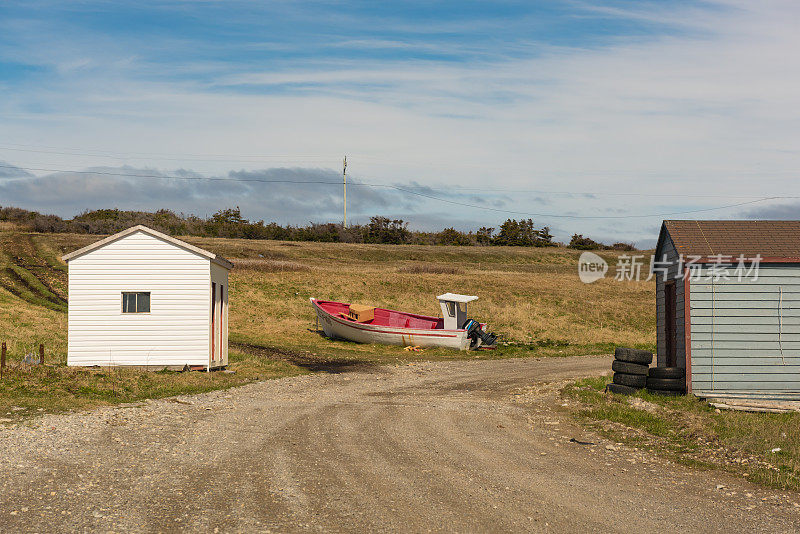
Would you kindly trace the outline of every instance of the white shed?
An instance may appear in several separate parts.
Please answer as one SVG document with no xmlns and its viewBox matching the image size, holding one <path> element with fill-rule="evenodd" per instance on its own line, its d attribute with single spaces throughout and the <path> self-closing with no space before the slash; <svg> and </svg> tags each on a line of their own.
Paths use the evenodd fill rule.
<svg viewBox="0 0 800 534">
<path fill-rule="evenodd" d="M 68 322 L 68 366 L 145 366 L 159 368 L 216 368 L 228 365 L 228 273 L 233 265 L 219 256 L 144 226 L 138 225 L 64 256 L 69 273 Z"/>
</svg>

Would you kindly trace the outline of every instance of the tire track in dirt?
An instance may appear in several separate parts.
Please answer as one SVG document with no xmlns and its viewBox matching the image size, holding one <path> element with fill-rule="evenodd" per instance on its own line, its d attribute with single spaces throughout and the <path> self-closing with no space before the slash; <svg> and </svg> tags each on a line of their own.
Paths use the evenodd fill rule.
<svg viewBox="0 0 800 534">
<path fill-rule="evenodd" d="M 763 490 L 723 473 L 689 470 L 628 447 L 605 448 L 608 442 L 577 428 L 558 406 L 558 381 L 607 371 L 609 358 L 588 358 L 424 363 L 334 374 L 317 374 L 253 384 L 228 391 L 60 416 L 46 416 L 24 427 L 0 427 L 0 523 L 4 530 L 62 531 L 67 530 L 183 531 L 379 531 L 573 531 L 648 532 L 675 529 L 710 532 L 730 530 L 732 524 L 741 532 L 786 532 L 796 530 L 800 515 L 788 502 L 800 500 L 796 494 Z M 587 447 L 569 443 L 570 436 L 598 443 Z M 733 497 L 714 488 L 721 484 L 738 493 Z"/>
</svg>

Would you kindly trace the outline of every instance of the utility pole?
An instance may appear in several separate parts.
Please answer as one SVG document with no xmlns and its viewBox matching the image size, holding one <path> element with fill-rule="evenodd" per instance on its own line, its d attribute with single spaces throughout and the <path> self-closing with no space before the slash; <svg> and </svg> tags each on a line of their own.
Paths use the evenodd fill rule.
<svg viewBox="0 0 800 534">
<path fill-rule="evenodd" d="M 347 228 L 347 207 L 346 184 L 346 175 L 347 161 L 345 155 L 343 162 L 343 189 L 344 209 L 343 228 Z"/>
</svg>

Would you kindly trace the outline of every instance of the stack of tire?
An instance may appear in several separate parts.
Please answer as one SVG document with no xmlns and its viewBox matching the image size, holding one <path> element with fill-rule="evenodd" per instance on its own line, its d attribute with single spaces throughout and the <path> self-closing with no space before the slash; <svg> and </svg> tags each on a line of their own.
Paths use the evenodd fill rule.
<svg viewBox="0 0 800 534">
<path fill-rule="evenodd" d="M 655 395 L 660 395 L 675 396 L 684 395 L 686 391 L 685 369 L 677 367 L 654 367 L 649 369 L 646 387 L 648 392 Z"/>
<path fill-rule="evenodd" d="M 648 382 L 648 374 L 649 366 L 653 359 L 653 354 L 648 351 L 636 349 L 619 347 L 615 349 L 615 359 L 612 364 L 613 376 L 613 382 L 607 385 L 607 390 L 616 393 L 630 395 L 646 387 Z"/>
</svg>

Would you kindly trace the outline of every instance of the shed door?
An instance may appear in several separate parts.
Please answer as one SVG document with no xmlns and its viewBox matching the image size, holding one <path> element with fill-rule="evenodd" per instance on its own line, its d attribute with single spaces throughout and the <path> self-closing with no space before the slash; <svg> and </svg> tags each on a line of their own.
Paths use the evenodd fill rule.
<svg viewBox="0 0 800 534">
<path fill-rule="evenodd" d="M 210 316 L 211 324 L 211 359 L 212 361 L 216 360 L 216 334 L 217 330 L 216 325 L 216 283 L 212 282 L 211 285 L 211 318 Z"/>
<path fill-rule="evenodd" d="M 226 300 L 225 285 L 220 284 L 219 307 L 219 360 L 223 365 L 227 365 L 227 350 L 226 327 L 227 324 L 225 314 L 226 316 Z"/>
<path fill-rule="evenodd" d="M 677 365 L 676 342 L 676 291 L 675 280 L 665 282 L 665 337 L 666 359 L 666 366 L 673 367 Z"/>
</svg>

